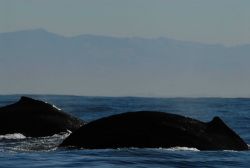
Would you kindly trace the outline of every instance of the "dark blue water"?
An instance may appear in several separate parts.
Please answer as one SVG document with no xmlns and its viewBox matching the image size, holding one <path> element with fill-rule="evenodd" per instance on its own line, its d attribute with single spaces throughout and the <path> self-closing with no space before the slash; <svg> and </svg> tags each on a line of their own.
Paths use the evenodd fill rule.
<svg viewBox="0 0 250 168">
<path fill-rule="evenodd" d="M 119 167 L 129 167 L 133 168 L 146 167 L 209 167 L 249 167 L 250 163 L 250 151 L 244 151 L 238 152 L 236 151 L 199 151 L 195 149 L 180 148 L 164 149 L 138 149 L 134 148 L 118 149 L 92 150 L 76 150 L 60 149 L 56 147 L 69 134 L 56 135 L 49 137 L 35 138 L 23 137 L 19 134 L 8 136 L 0 136 L 0 167 L 54 167 L 98 167 L 102 168 Z M 242 98 L 184 98 L 143 98 L 125 97 L 121 98 L 99 97 L 67 96 L 57 96 L 31 95 L 31 97 L 49 102 L 66 111 L 87 121 L 91 121 L 102 117 L 129 111 L 149 110 L 170 112 L 183 115 L 205 121 L 209 121 L 215 116 L 219 116 L 245 140 L 250 145 L 250 99 Z M 21 97 L 15 94 L 11 96 L 0 96 L 0 106 L 2 106 L 13 103 Z"/>
</svg>

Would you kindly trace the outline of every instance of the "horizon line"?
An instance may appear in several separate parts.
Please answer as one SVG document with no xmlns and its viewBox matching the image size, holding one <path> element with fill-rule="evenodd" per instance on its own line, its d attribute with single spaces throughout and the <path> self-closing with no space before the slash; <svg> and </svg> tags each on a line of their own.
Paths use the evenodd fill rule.
<svg viewBox="0 0 250 168">
<path fill-rule="evenodd" d="M 127 95 L 121 96 L 103 95 L 86 95 L 68 94 L 46 94 L 30 93 L 32 94 L 24 93 L 18 93 L 14 94 L 10 93 L 11 94 L 0 94 L 0 96 L 21 96 L 19 97 L 26 96 L 64 96 L 81 97 L 90 97 L 107 98 L 145 98 L 152 99 L 150 98 L 161 99 L 250 99 L 250 96 L 234 96 L 236 97 L 230 96 L 194 96 L 139 96 L 141 95 L 135 96 L 136 95 L 132 96 Z"/>
</svg>

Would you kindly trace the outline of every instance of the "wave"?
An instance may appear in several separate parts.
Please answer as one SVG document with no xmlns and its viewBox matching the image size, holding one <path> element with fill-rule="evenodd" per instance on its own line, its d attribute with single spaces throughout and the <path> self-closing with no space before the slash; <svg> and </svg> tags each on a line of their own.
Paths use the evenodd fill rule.
<svg viewBox="0 0 250 168">
<path fill-rule="evenodd" d="M 125 149 L 132 150 L 151 150 L 162 151 L 160 150 L 169 151 L 193 151 L 197 152 L 195 151 L 200 151 L 200 150 L 196 148 L 186 147 L 180 147 L 176 146 L 178 147 L 165 148 L 161 147 L 157 148 L 141 148 L 135 147 L 121 148 L 117 148 L 117 150 L 125 150 L 123 149 L 127 150 Z M 115 150 L 113 149 L 106 149 L 109 150 Z"/>
<path fill-rule="evenodd" d="M 62 132 L 51 136 L 41 137 L 26 137 L 20 133 L 1 135 L 0 136 L 0 151 L 18 152 L 23 151 L 21 152 L 38 151 L 52 151 L 57 149 L 59 144 L 66 138 L 71 134 L 71 131 L 66 131 L 68 132 Z"/>
<path fill-rule="evenodd" d="M 68 137 L 72 132 L 69 130 L 65 131 L 67 132 L 62 132 L 57 134 L 51 135 L 53 136 L 49 136 L 47 137 L 55 138 L 59 138 L 64 139 Z"/>
<path fill-rule="evenodd" d="M 10 140 L 14 139 L 12 140 L 19 139 L 24 139 L 27 137 L 20 133 L 12 133 L 14 134 L 10 134 L 0 135 L 0 140 L 5 139 Z"/>
<path fill-rule="evenodd" d="M 196 148 L 186 147 L 180 147 L 176 146 L 178 147 L 164 148 L 160 148 L 158 149 L 162 149 L 170 151 L 201 151 Z"/>
</svg>

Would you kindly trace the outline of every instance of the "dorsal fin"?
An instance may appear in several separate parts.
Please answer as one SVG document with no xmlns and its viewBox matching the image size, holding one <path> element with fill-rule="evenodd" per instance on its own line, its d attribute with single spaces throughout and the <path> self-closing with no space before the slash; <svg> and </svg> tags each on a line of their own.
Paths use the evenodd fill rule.
<svg viewBox="0 0 250 168">
<path fill-rule="evenodd" d="M 217 144 L 219 144 L 223 146 L 227 146 L 227 143 L 224 142 L 230 142 L 233 150 L 234 149 L 239 150 L 239 149 L 244 150 L 248 148 L 246 144 L 243 139 L 230 128 L 226 125 L 222 119 L 218 117 L 214 117 L 212 121 L 208 122 L 207 125 L 206 132 L 210 134 L 212 136 L 217 139 Z"/>
<path fill-rule="evenodd" d="M 215 132 L 225 131 L 225 129 L 228 130 L 228 129 L 231 130 L 223 121 L 220 117 L 216 116 L 208 123 L 208 130 L 217 131 Z"/>
<path fill-rule="evenodd" d="M 221 133 L 223 134 L 227 134 L 231 136 L 234 136 L 239 137 L 231 128 L 226 125 L 222 119 L 217 116 L 213 118 L 213 120 L 208 123 L 207 131 L 212 132 L 219 134 Z"/>
<path fill-rule="evenodd" d="M 212 124 L 221 125 L 225 125 L 225 124 L 221 118 L 217 116 L 216 116 L 212 119 L 213 120 L 209 122 Z"/>
</svg>

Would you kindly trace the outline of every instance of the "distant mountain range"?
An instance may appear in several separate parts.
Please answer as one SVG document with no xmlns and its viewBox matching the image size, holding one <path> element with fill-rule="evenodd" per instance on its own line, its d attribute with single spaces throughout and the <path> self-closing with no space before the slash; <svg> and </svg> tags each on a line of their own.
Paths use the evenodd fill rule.
<svg viewBox="0 0 250 168">
<path fill-rule="evenodd" d="M 163 38 L 145 39 L 147 38 L 123 38 L 92 35 L 83 35 L 72 37 L 66 37 L 51 33 L 41 29 L 32 30 L 4 33 L 0 33 L 0 94 L 19 93 L 71 94 L 84 95 L 117 96 L 162 96 L 166 97 L 193 96 L 202 96 L 243 97 L 250 96 L 250 45 L 245 45 L 230 47 L 226 47 L 222 45 L 214 45 Z"/>
</svg>

